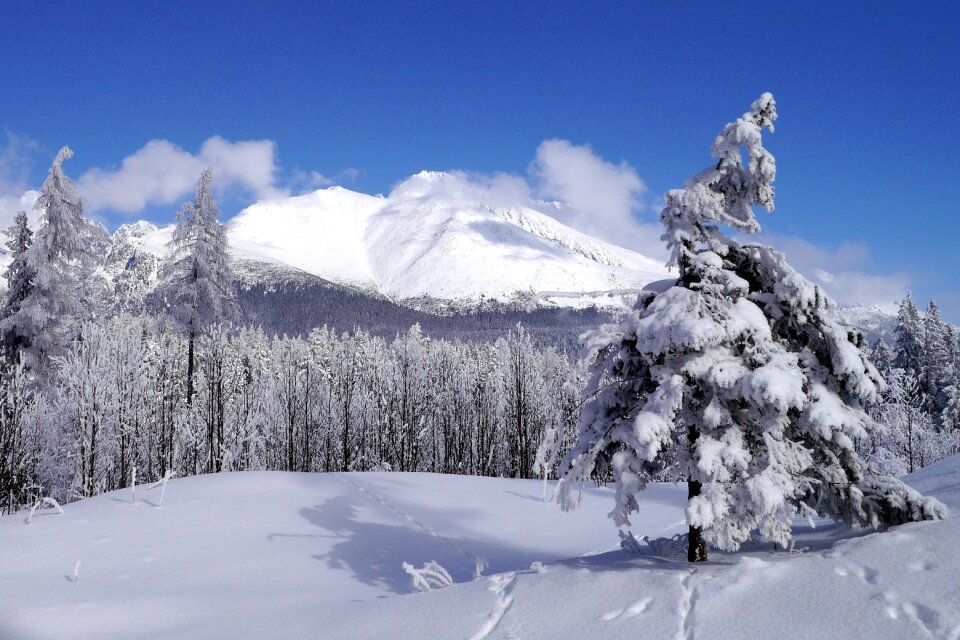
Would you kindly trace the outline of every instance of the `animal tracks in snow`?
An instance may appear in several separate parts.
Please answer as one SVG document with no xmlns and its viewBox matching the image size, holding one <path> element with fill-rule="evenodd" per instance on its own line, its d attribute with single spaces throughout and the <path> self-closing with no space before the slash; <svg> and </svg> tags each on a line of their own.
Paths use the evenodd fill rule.
<svg viewBox="0 0 960 640">
<path fill-rule="evenodd" d="M 353 480 L 345 477 L 341 477 L 342 481 L 351 486 L 363 494 L 372 501 L 376 502 L 413 526 L 417 529 L 441 541 L 448 547 L 473 561 L 478 566 L 484 560 L 471 553 L 438 533 L 430 527 L 420 522 L 408 514 L 402 511 L 389 502 L 382 496 L 370 490 Z"/>
<path fill-rule="evenodd" d="M 948 638 L 954 640 L 960 637 L 960 629 L 955 629 L 949 634 L 942 627 L 941 615 L 938 611 L 921 603 L 906 600 L 893 590 L 886 589 L 875 593 L 873 597 L 883 601 L 885 614 L 892 620 L 906 619 L 918 626 L 927 637 L 934 638 Z M 879 587 L 879 573 L 876 569 L 858 564 L 847 559 L 843 564 L 837 565 L 834 570 L 837 575 L 843 577 L 854 577 L 868 587 Z M 928 562 L 919 562 L 911 564 L 911 569 L 918 570 L 931 570 L 936 566 Z"/>
<path fill-rule="evenodd" d="M 485 640 L 500 624 L 513 602 L 512 589 L 517 576 L 516 572 L 496 575 L 489 578 L 490 583 L 489 590 L 496 594 L 496 602 L 486 621 L 481 629 L 473 636 L 470 640 Z"/>
<path fill-rule="evenodd" d="M 845 565 L 837 565 L 834 570 L 836 574 L 842 577 L 854 576 L 864 583 L 873 586 L 877 585 L 877 580 L 878 572 L 874 569 L 850 562 Z"/>
<path fill-rule="evenodd" d="M 653 602 L 653 597 L 648 597 L 640 600 L 625 608 L 612 611 L 601 616 L 601 620 L 610 621 L 620 619 L 630 619 L 648 611 Z"/>
</svg>

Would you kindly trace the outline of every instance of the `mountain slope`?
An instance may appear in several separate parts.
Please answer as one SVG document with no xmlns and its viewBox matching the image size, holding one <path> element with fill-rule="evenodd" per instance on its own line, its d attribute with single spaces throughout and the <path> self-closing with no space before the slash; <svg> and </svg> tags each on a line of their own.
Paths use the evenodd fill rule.
<svg viewBox="0 0 960 640">
<path fill-rule="evenodd" d="M 448 174 L 425 172 L 415 175 L 395 189 L 367 224 L 366 241 L 372 273 L 380 291 L 400 299 L 427 296 L 451 300 L 489 298 L 508 301 L 515 292 L 534 292 L 540 295 L 558 292 L 578 294 L 622 290 L 638 290 L 650 282 L 667 276 L 664 266 L 638 254 L 586 236 L 533 209 L 525 207 L 492 208 L 470 193 L 457 189 L 458 181 Z"/>
<path fill-rule="evenodd" d="M 459 188 L 458 178 L 445 173 L 421 172 L 400 185 L 387 198 L 366 195 L 335 187 L 296 197 L 259 202 L 245 209 L 228 223 L 230 242 L 235 257 L 246 261 L 284 265 L 334 283 L 375 292 L 399 301 L 427 298 L 475 305 L 484 299 L 505 302 L 521 299 L 559 306 L 580 307 L 592 304 L 615 306 L 623 302 L 614 294 L 634 293 L 647 284 L 670 275 L 662 264 L 639 254 L 586 236 L 529 207 L 488 207 L 481 194 Z M 162 256 L 172 227 L 148 229 L 138 222 L 135 234 L 142 249 Z"/>
</svg>

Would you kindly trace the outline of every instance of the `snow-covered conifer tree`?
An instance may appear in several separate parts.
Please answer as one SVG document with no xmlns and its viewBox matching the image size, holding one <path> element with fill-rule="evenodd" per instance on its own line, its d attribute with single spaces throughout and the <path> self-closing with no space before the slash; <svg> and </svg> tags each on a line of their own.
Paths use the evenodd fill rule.
<svg viewBox="0 0 960 640">
<path fill-rule="evenodd" d="M 219 211 L 211 193 L 212 169 L 206 169 L 199 178 L 194 199 L 184 204 L 178 215 L 178 222 L 169 245 L 170 252 L 163 267 L 163 283 L 160 290 L 174 317 L 185 326 L 188 338 L 188 366 L 186 393 L 188 405 L 192 402 L 195 359 L 195 343 L 204 328 L 232 313 L 234 297 L 232 272 L 229 265 L 228 244 L 225 227 L 218 221 Z"/>
<path fill-rule="evenodd" d="M 932 415 L 938 416 L 945 406 L 944 385 L 950 373 L 950 348 L 947 335 L 946 326 L 942 319 L 936 301 L 930 300 L 923 322 L 924 329 L 923 333 L 924 341 L 922 362 L 923 368 L 923 389 L 925 393 L 925 410 Z"/>
<path fill-rule="evenodd" d="M 942 427 L 945 431 L 953 431 L 960 430 L 960 382 L 956 381 L 946 388 L 944 393 L 945 397 L 945 407 L 941 414 L 940 419 Z"/>
<path fill-rule="evenodd" d="M 909 292 L 900 304 L 895 328 L 897 357 L 896 366 L 910 371 L 919 377 L 922 373 L 924 339 L 923 330 L 923 321 L 910 293 Z"/>
<path fill-rule="evenodd" d="M 31 291 L 33 274 L 26 262 L 26 252 L 32 243 L 33 232 L 29 229 L 26 212 L 20 211 L 6 233 L 8 238 L 6 245 L 10 250 L 12 259 L 4 274 L 8 286 L 4 299 L 0 323 L 3 333 L 2 337 L 4 354 L 12 360 L 17 360 L 19 349 L 27 342 L 27 336 L 22 334 L 17 324 L 5 320 L 18 313 L 23 302 Z"/>
<path fill-rule="evenodd" d="M 948 356 L 947 371 L 943 386 L 943 409 L 940 416 L 941 428 L 946 431 L 960 430 L 960 334 L 953 326 L 948 324 L 945 333 Z"/>
<path fill-rule="evenodd" d="M 82 204 L 72 182 L 63 172 L 62 163 L 73 155 L 69 147 L 63 147 L 57 155 L 35 205 L 40 214 L 40 223 L 32 243 L 24 251 L 23 269 L 29 274 L 31 285 L 16 310 L 7 315 L 0 324 L 0 328 L 7 335 L 14 335 L 26 351 L 28 366 L 34 369 L 41 368 L 71 340 L 83 311 L 84 298 L 78 275 L 83 266 L 89 224 L 83 217 Z"/>
<path fill-rule="evenodd" d="M 777 116 L 774 98 L 767 92 L 741 118 L 727 125 L 712 145 L 717 163 L 690 179 L 684 188 L 667 192 L 661 220 L 679 279 L 659 293 L 642 293 L 633 311 L 620 324 L 603 327 L 588 339 L 597 357 L 587 392 L 593 398 L 584 410 L 579 439 L 561 464 L 560 502 L 568 509 L 576 503 L 577 485 L 588 480 L 600 462 L 608 463 L 616 481 L 616 505 L 610 516 L 621 526 L 638 507 L 634 496 L 656 473 L 673 466 L 688 478 L 688 561 L 706 561 L 708 544 L 732 551 L 753 532 L 784 546 L 792 539 L 791 522 L 795 514 L 825 514 L 849 523 L 871 526 L 945 517 L 945 506 L 922 496 L 892 476 L 876 476 L 855 451 L 855 441 L 869 436 L 874 426 L 863 407 L 874 400 L 883 383 L 864 351 L 863 336 L 837 324 L 825 295 L 788 265 L 783 255 L 761 244 L 741 244 L 721 232 L 722 224 L 741 234 L 760 231 L 752 208 L 774 209 L 775 159 L 762 145 L 762 130 L 771 129 Z"/>
</svg>

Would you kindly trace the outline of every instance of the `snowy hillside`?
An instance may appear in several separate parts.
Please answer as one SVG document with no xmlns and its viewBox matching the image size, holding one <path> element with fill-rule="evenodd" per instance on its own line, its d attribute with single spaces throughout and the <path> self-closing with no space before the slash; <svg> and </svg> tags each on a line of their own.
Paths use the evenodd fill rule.
<svg viewBox="0 0 960 640">
<path fill-rule="evenodd" d="M 415 474 L 304 474 L 245 472 L 173 480 L 159 509 L 157 491 L 140 491 L 135 505 L 128 489 L 66 505 L 62 516 L 46 510 L 25 525 L 24 514 L 0 517 L 0 638 L 425 638 L 853 638 L 960 638 L 960 557 L 953 551 L 960 539 L 960 520 L 899 526 L 886 533 L 850 532 L 827 522 L 812 530 L 803 524 L 794 553 L 755 546 L 735 555 L 714 554 L 712 563 L 692 569 L 686 563 L 653 556 L 644 544 L 639 554 L 619 550 L 617 532 L 604 515 L 613 504 L 610 489 L 587 490 L 581 509 L 569 514 L 541 500 L 544 485 L 535 481 Z M 654 485 L 641 495 L 634 534 L 666 537 L 682 530 L 686 487 Z M 960 513 L 960 456 L 924 469 L 910 481 Z M 450 572 L 454 586 L 413 596 L 402 562 L 419 566 L 434 559 Z M 490 563 L 482 578 L 473 579 L 478 557 Z"/>
<path fill-rule="evenodd" d="M 284 265 L 340 284 L 380 293 L 396 300 L 429 298 L 470 303 L 484 298 L 508 302 L 520 296 L 566 307 L 621 304 L 620 298 L 608 293 L 635 292 L 647 284 L 669 275 L 661 262 L 586 236 L 529 207 L 487 207 L 480 195 L 457 188 L 460 183 L 445 173 L 421 172 L 400 185 L 386 198 L 366 195 L 335 187 L 291 198 L 258 202 L 229 221 L 229 236 L 234 256 L 248 261 Z M 139 222 L 134 234 L 143 249 L 161 256 L 172 227 L 149 229 Z"/>
</svg>

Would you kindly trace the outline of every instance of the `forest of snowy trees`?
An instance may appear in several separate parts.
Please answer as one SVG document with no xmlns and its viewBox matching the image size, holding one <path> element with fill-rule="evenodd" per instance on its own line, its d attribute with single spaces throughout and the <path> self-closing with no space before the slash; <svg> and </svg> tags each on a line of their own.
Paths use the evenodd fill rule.
<svg viewBox="0 0 960 640">
<path fill-rule="evenodd" d="M 150 299 L 131 314 L 123 282 L 106 279 L 97 267 L 105 232 L 84 218 L 81 199 L 61 166 L 72 154 L 66 148 L 57 156 L 37 203 L 40 221 L 33 231 L 21 213 L 6 234 L 13 259 L 5 274 L 8 286 L 0 315 L 3 361 L 0 378 L 0 506 L 14 511 L 44 495 L 69 500 L 128 486 L 135 471 L 140 481 L 210 472 L 256 469 L 303 471 L 397 470 L 521 477 L 550 476 L 578 436 L 588 367 L 572 352 L 538 344 L 521 324 L 486 341 L 428 337 L 417 324 L 389 339 L 359 328 L 348 332 L 322 327 L 298 337 L 278 336 L 242 322 L 236 311 L 236 281 L 231 273 L 226 236 L 210 191 L 211 173 L 201 175 L 195 198 L 181 210 L 170 250 Z M 872 346 L 872 357 L 888 386 L 869 413 L 887 429 L 856 445 L 862 456 L 885 473 L 903 474 L 960 449 L 960 333 L 941 319 L 934 303 L 922 314 L 909 297 L 901 305 L 895 341 Z M 593 473 L 597 482 L 609 479 L 609 470 L 601 465 Z M 660 469 L 660 478 L 677 478 L 676 468 Z"/>
<path fill-rule="evenodd" d="M 894 335 L 890 341 L 878 340 L 871 350 L 871 358 L 887 384 L 878 403 L 871 408 L 872 417 L 887 428 L 875 441 L 863 444 L 865 454 L 876 466 L 886 472 L 899 475 L 912 472 L 944 457 L 960 452 L 960 330 L 943 321 L 935 301 L 930 302 L 925 313 L 919 311 L 909 294 L 900 304 Z"/>
<path fill-rule="evenodd" d="M 415 326 L 391 342 L 360 331 L 339 335 L 321 327 L 305 338 L 269 337 L 257 328 L 232 329 L 219 324 L 208 327 L 197 338 L 193 396 L 188 403 L 186 372 L 189 346 L 183 334 L 164 328 L 164 319 L 122 316 L 79 326 L 82 337 L 59 358 L 50 384 L 40 387 L 23 365 L 8 368 L 0 387 L 3 439 L 0 443 L 0 478 L 10 505 L 27 503 L 30 491 L 43 491 L 65 500 L 128 486 L 135 466 L 139 479 L 157 479 L 170 470 L 179 476 L 222 471 L 261 469 L 298 471 L 397 470 L 521 477 L 532 477 L 542 433 L 561 424 L 564 433 L 573 433 L 579 416 L 579 381 L 572 360 L 550 349 L 537 351 L 522 326 L 491 345 L 429 340 Z"/>
<path fill-rule="evenodd" d="M 91 271 L 100 230 L 83 218 L 81 202 L 61 165 L 71 154 L 65 149 L 57 158 L 38 202 L 40 225 L 33 234 L 23 213 L 7 233 L 13 260 L 6 273 L 8 288 L 0 321 L 5 357 L 0 384 L 0 490 L 7 511 L 31 503 L 41 494 L 69 500 L 127 486 L 135 471 L 139 479 L 245 469 L 324 471 L 383 469 L 526 477 L 537 473 L 537 450 L 545 432 L 572 434 L 578 421 L 581 383 L 576 360 L 552 348 L 538 348 L 521 324 L 491 343 L 429 339 L 416 324 L 390 341 L 359 329 L 344 334 L 321 326 L 302 338 L 271 335 L 259 328 L 238 326 L 224 229 L 210 191 L 211 173 L 201 175 L 195 199 L 183 208 L 159 282 L 147 306 L 158 312 L 132 315 L 113 303 L 107 281 Z"/>
</svg>

